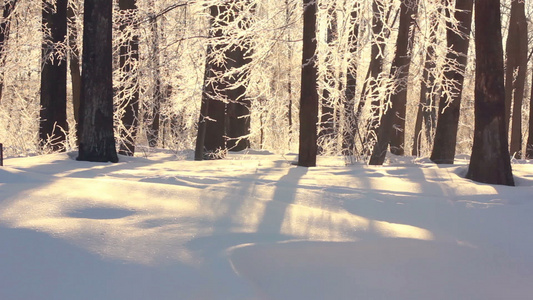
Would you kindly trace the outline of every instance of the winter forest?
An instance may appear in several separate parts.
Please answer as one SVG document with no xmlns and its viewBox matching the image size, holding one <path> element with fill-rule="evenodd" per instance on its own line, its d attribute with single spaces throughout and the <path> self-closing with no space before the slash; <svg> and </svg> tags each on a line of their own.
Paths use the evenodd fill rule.
<svg viewBox="0 0 533 300">
<path fill-rule="evenodd" d="M 156 147 L 174 150 L 195 149 L 196 160 L 224 158 L 227 152 L 253 148 L 278 152 L 299 150 L 299 165 L 314 166 L 317 155 L 344 155 L 347 161 L 382 165 L 388 148 L 392 154 L 430 157 L 435 163 L 452 163 L 456 154 L 480 153 L 479 172 L 469 172 L 470 177 L 477 178 L 479 173 L 500 174 L 483 176 L 480 181 L 513 185 L 508 158 L 531 158 L 533 154 L 533 118 L 531 118 L 533 35 L 528 33 L 533 25 L 533 3 L 523 0 L 485 1 L 475 4 L 473 0 L 355 0 L 301 1 L 207 0 L 187 1 L 147 0 L 92 1 L 68 0 L 3 0 L 0 38 L 0 138 L 6 158 L 81 148 L 79 160 L 117 161 L 116 152 L 127 156 Z M 483 86 L 476 86 L 476 76 L 489 75 Z M 476 89 L 488 92 L 478 98 Z M 487 169 L 484 159 L 496 167 Z"/>
<path fill-rule="evenodd" d="M 9 300 L 48 299 L 105 300 L 353 300 L 437 300 L 466 299 L 473 300 L 530 299 L 533 294 L 533 104 L 533 0 L 45 0 L 0 0 L 0 294 L 0 298 Z"/>
</svg>

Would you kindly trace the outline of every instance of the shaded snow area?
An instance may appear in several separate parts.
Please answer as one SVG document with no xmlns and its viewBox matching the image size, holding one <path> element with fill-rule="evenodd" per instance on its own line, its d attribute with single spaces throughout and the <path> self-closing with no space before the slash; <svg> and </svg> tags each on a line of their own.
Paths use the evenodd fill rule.
<svg viewBox="0 0 533 300">
<path fill-rule="evenodd" d="M 425 160 L 403 159 L 385 166 L 345 165 L 341 157 L 320 158 L 316 168 L 304 168 L 291 165 L 296 155 L 279 155 L 257 151 L 230 155 L 226 160 L 197 162 L 163 153 L 152 153 L 147 157 L 121 158 L 118 164 L 76 162 L 74 153 L 7 159 L 0 169 L 0 299 L 130 300 L 134 299 L 255 300 L 332 300 L 353 299 L 420 300 L 533 299 L 533 163 L 523 161 L 513 164 L 517 187 L 478 184 L 462 178 L 467 168 L 467 159 L 462 159 L 455 165 L 437 166 Z"/>
</svg>

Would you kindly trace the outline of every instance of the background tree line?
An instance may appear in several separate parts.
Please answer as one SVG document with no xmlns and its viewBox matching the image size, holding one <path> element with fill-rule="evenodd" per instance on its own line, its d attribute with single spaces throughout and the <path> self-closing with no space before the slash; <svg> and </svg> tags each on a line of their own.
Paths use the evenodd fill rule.
<svg viewBox="0 0 533 300">
<path fill-rule="evenodd" d="M 223 157 L 228 150 L 241 150 L 249 147 L 283 151 L 299 149 L 301 165 L 314 165 L 315 154 L 346 155 L 347 159 L 383 164 L 388 148 L 393 154 L 427 156 L 437 163 L 452 163 L 456 154 L 470 154 L 475 142 L 474 120 L 476 64 L 475 26 L 473 22 L 474 0 L 354 0 L 306 1 L 204 0 L 179 2 L 163 0 L 116 0 L 111 7 L 112 47 L 106 52 L 112 87 L 105 97 L 112 99 L 109 117 L 118 152 L 131 156 L 138 145 L 179 150 L 196 148 L 196 159 Z M 85 79 L 81 74 L 96 63 L 83 62 L 83 53 L 95 43 L 85 44 L 86 9 L 98 1 L 62 0 L 3 0 L 0 29 L 0 137 L 9 156 L 76 148 L 84 140 L 82 120 L 88 109 L 82 104 L 95 95 L 84 95 L 82 82 L 101 77 L 99 71 Z M 519 158 L 533 156 L 530 114 L 533 78 L 531 71 L 532 38 L 527 31 L 532 25 L 533 4 L 518 0 L 492 1 L 501 13 L 500 30 L 504 56 L 504 125 L 510 141 L 510 155 Z"/>
</svg>

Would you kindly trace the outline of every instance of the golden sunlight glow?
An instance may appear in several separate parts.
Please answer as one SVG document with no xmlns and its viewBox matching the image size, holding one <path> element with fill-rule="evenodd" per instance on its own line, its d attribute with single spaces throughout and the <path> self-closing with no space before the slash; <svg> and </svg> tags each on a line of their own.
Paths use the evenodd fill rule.
<svg viewBox="0 0 533 300">
<path fill-rule="evenodd" d="M 433 234 L 429 231 L 425 229 L 409 225 L 401 224 L 397 224 L 381 221 L 372 220 L 343 211 L 339 212 L 328 212 L 321 209 L 307 207 L 296 205 L 292 205 L 287 209 L 282 228 L 282 233 L 308 239 L 326 241 L 356 241 L 358 233 L 369 231 L 379 236 L 397 238 L 409 238 L 425 240 L 430 240 L 434 239 Z"/>
<path fill-rule="evenodd" d="M 272 172 L 265 172 L 265 177 L 259 177 L 242 182 L 238 180 L 212 180 L 205 183 L 194 178 L 177 175 L 174 181 L 168 179 L 172 175 L 165 171 L 164 177 L 157 177 L 155 173 L 149 182 L 109 177 L 84 178 L 50 177 L 39 186 L 20 184 L 18 192 L 0 204 L 0 219 L 11 227 L 26 228 L 46 233 L 104 257 L 150 265 L 176 261 L 193 266 L 202 262 L 201 253 L 196 253 L 188 247 L 191 242 L 213 238 L 217 241 L 217 236 L 229 237 L 231 233 L 249 233 L 283 239 L 296 239 L 322 241 L 355 241 L 368 237 L 406 238 L 426 240 L 434 239 L 433 234 L 426 229 L 410 225 L 392 223 L 360 216 L 343 209 L 339 203 L 323 198 L 329 191 L 316 187 L 325 182 L 317 183 L 314 177 L 298 170 L 280 168 Z M 100 216 L 92 210 L 108 212 L 120 212 L 116 217 Z M 356 197 L 345 201 L 358 201 Z M 141 172 L 134 177 L 140 178 Z"/>
</svg>

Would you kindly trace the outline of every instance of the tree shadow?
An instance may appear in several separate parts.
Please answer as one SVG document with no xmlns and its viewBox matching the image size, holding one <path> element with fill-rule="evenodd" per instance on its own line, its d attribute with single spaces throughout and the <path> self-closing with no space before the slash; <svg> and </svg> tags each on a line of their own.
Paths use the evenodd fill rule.
<svg viewBox="0 0 533 300">
<path fill-rule="evenodd" d="M 266 233 L 270 232 L 276 234 L 281 234 L 282 227 L 286 216 L 286 209 L 295 199 L 296 193 L 300 187 L 299 182 L 308 172 L 308 168 L 304 167 L 290 167 L 289 172 L 278 180 L 275 185 L 275 190 L 272 199 L 267 203 L 260 223 L 257 229 L 257 232 L 262 233 Z"/>
</svg>

